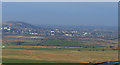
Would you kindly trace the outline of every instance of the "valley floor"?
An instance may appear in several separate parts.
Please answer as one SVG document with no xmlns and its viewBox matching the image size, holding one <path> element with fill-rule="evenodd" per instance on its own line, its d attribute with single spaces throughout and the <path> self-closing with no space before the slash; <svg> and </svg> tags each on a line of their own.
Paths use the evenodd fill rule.
<svg viewBox="0 0 120 65">
<path fill-rule="evenodd" d="M 118 51 L 116 50 L 105 49 L 103 52 L 99 47 L 97 51 L 94 49 L 77 48 L 73 47 L 74 48 L 59 48 L 61 47 L 57 48 L 55 47 L 35 46 L 6 46 L 3 50 L 3 55 L 2 53 L 3 57 L 2 55 L 3 59 L 3 63 L 88 63 L 90 62 L 95 63 L 99 62 L 112 61 L 117 61 L 118 59 Z"/>
</svg>

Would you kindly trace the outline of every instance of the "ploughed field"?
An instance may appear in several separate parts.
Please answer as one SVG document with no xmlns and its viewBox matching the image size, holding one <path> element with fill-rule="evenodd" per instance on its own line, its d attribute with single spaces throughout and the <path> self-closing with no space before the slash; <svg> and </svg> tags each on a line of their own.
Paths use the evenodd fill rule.
<svg viewBox="0 0 120 65">
<path fill-rule="evenodd" d="M 2 54 L 3 59 L 3 63 L 87 63 L 91 62 L 93 63 L 109 61 L 117 61 L 118 59 L 118 50 L 114 50 L 117 46 L 117 40 L 107 40 L 96 38 L 89 38 L 72 39 L 68 38 L 63 40 L 56 39 L 50 40 L 52 39 L 46 39 L 42 37 L 32 36 L 5 36 L 4 38 L 3 36 L 3 41 L 2 41 L 4 46 Z"/>
</svg>

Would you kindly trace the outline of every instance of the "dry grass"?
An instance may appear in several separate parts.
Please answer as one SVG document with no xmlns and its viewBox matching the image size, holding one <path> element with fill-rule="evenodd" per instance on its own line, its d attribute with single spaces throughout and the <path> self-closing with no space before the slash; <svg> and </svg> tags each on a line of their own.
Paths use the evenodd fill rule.
<svg viewBox="0 0 120 65">
<path fill-rule="evenodd" d="M 7 58 L 22 59 L 36 60 L 40 60 L 53 61 L 68 62 L 81 63 L 96 62 L 114 61 L 117 61 L 118 60 L 117 56 L 118 58 L 118 51 L 81 51 L 65 50 L 60 50 L 54 51 L 56 50 L 52 51 L 54 50 L 32 50 L 16 49 L 3 49 L 3 58 Z M 25 46 L 20 46 L 23 47 L 27 47 Z M 16 47 L 18 48 L 17 45 Z"/>
</svg>

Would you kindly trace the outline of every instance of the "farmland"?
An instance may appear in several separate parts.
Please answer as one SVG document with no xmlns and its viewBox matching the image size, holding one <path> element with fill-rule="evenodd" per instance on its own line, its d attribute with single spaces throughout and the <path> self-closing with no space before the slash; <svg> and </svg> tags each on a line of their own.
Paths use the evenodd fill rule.
<svg viewBox="0 0 120 65">
<path fill-rule="evenodd" d="M 3 45 L 21 45 L 36 46 L 55 46 L 70 47 L 84 47 L 91 48 L 95 47 L 93 48 L 98 47 L 107 47 L 112 46 L 117 47 L 117 42 L 118 44 L 117 40 L 107 40 L 101 39 L 97 38 L 99 39 L 95 38 L 84 38 L 74 39 L 70 39 L 68 38 L 64 40 L 56 39 L 50 40 L 52 39 L 45 39 L 41 37 L 35 36 L 5 36 L 3 39 Z"/>
<path fill-rule="evenodd" d="M 93 63 L 109 61 L 116 61 L 118 56 L 118 51 L 108 47 L 112 43 L 117 41 L 113 40 L 109 40 L 93 39 L 81 39 L 72 41 L 70 40 L 41 40 L 41 37 L 37 37 L 31 36 L 32 37 L 12 36 L 7 36 L 3 38 L 3 46 L 4 44 L 5 48 L 3 48 L 3 62 L 6 63 L 29 63 L 27 62 L 31 61 L 31 63 L 86 63 L 93 62 Z M 102 43 L 106 43 L 105 45 Z M 100 44 L 95 44 L 98 43 Z M 114 45 L 116 45 L 115 43 Z"/>
<path fill-rule="evenodd" d="M 3 59 L 6 59 L 2 61 L 5 63 L 7 63 L 11 61 L 11 60 L 8 59 L 18 59 L 12 62 L 11 63 L 15 63 L 19 62 L 18 63 L 22 62 L 24 63 L 28 63 L 28 61 L 24 62 L 25 61 L 18 61 L 20 60 L 32 60 L 30 61 L 35 60 L 32 62 L 45 63 L 45 62 L 52 63 L 57 63 L 55 62 L 62 63 L 68 63 L 66 62 L 72 63 L 70 62 L 75 63 L 81 63 L 96 62 L 110 61 L 114 61 L 117 60 L 118 55 L 116 54 L 118 54 L 117 51 L 114 51 L 110 49 L 105 49 L 107 50 L 103 51 L 100 49 L 97 51 L 93 50 L 89 51 L 89 49 L 82 48 L 80 49 L 82 50 L 77 50 L 81 48 L 64 48 L 59 49 L 52 47 L 51 49 L 50 47 L 48 48 L 40 46 L 35 47 L 37 46 L 8 46 L 4 49 L 3 50 Z"/>
<path fill-rule="evenodd" d="M 2 37 L 3 51 L 2 55 L 3 59 L 3 63 L 87 63 L 91 62 L 94 63 L 110 61 L 117 61 L 118 59 L 118 43 L 117 34 L 117 30 L 113 28 L 108 29 L 106 28 L 97 28 L 87 27 L 87 29 L 83 27 L 75 27 L 74 29 L 74 26 L 70 28 L 66 28 L 66 26 L 60 27 L 49 28 L 49 27 L 44 28 L 44 26 L 42 27 L 36 27 L 36 26 L 21 22 L 5 22 L 7 23 L 3 24 L 3 35 Z"/>
</svg>

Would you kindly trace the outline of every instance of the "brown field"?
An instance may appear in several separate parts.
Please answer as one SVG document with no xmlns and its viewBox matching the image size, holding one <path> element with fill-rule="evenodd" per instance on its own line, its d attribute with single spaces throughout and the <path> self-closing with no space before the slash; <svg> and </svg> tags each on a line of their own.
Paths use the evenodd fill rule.
<svg viewBox="0 0 120 65">
<path fill-rule="evenodd" d="M 43 38 L 45 37 L 35 36 L 4 36 L 4 38 Z"/>
<path fill-rule="evenodd" d="M 3 49 L 3 58 L 7 58 L 10 59 L 8 58 L 19 59 L 24 59 L 28 60 L 26 59 L 33 60 L 37 60 L 50 61 L 65 62 L 80 63 L 81 63 L 96 62 L 94 63 L 99 62 L 112 61 L 116 61 L 118 60 L 117 56 L 118 58 L 118 51 L 111 51 L 113 50 L 107 51 L 79 51 L 75 50 L 77 51 L 73 50 L 56 50 L 58 51 L 54 50 L 32 50 L 16 49 L 10 49 L 11 47 L 13 48 L 17 47 L 15 48 L 22 48 L 20 47 L 25 48 L 25 47 L 28 48 L 35 47 L 36 49 L 36 47 L 40 48 L 38 47 L 43 48 L 47 48 L 44 46 L 45 47 L 39 46 L 10 46 L 10 48 L 7 48 Z"/>
</svg>

